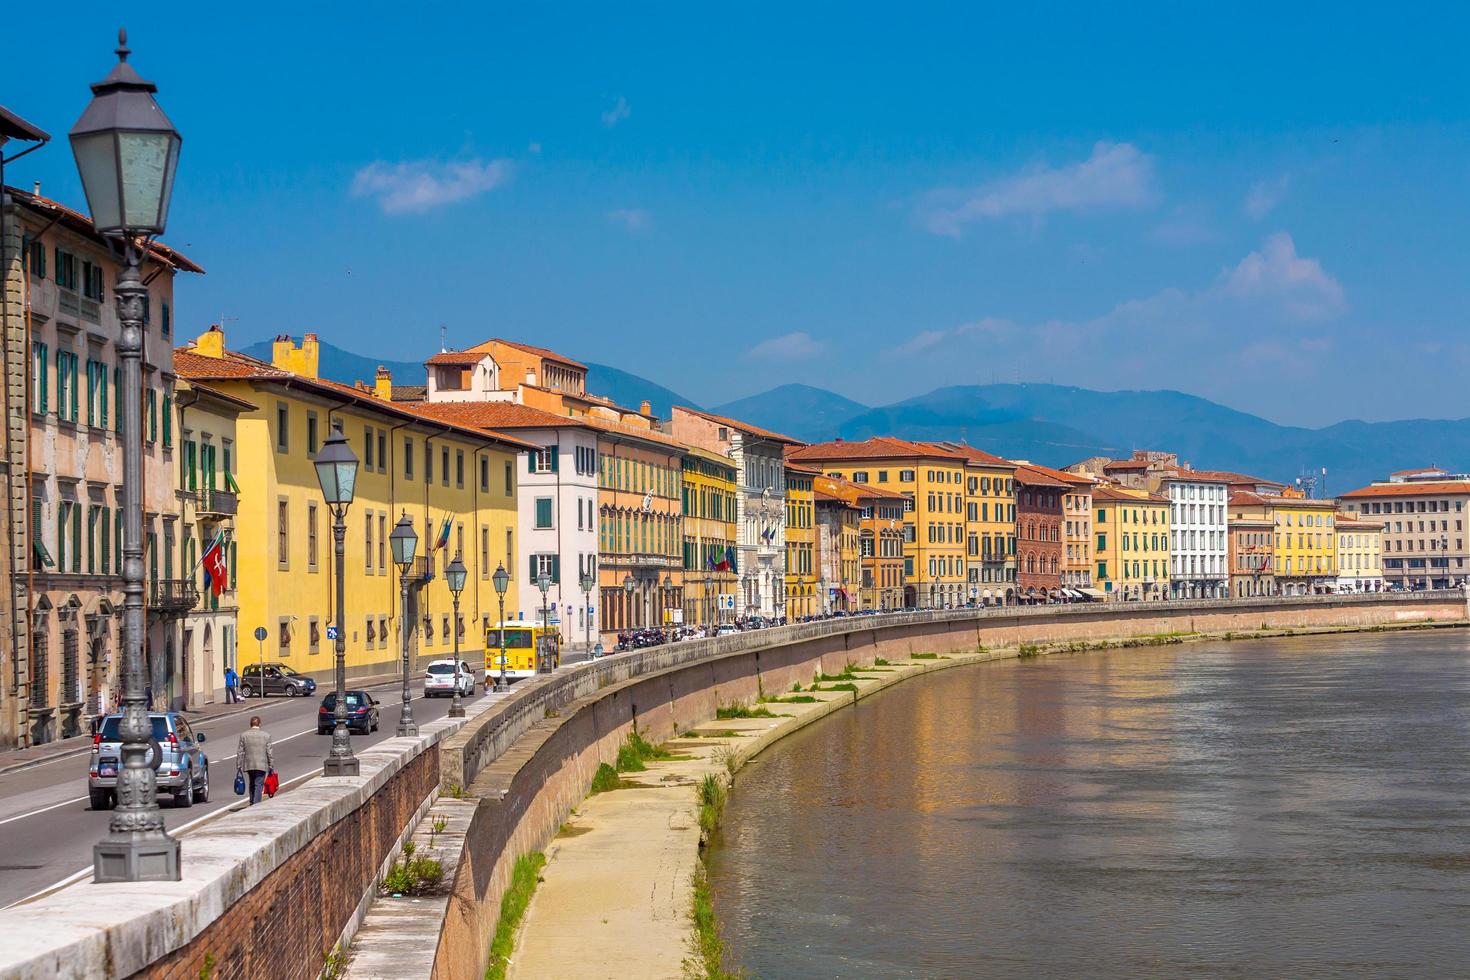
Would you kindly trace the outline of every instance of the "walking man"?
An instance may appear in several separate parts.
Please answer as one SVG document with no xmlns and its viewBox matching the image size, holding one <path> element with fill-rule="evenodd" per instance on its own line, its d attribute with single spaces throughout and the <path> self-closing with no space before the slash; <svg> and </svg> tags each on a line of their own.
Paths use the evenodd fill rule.
<svg viewBox="0 0 1470 980">
<path fill-rule="evenodd" d="M 236 703 L 240 701 L 238 690 L 238 675 L 232 666 L 227 666 L 224 673 L 225 690 L 227 703 Z"/>
<path fill-rule="evenodd" d="M 261 727 L 260 716 L 251 716 L 249 729 L 240 736 L 237 748 L 237 766 L 246 773 L 250 806 L 259 803 L 267 773 L 273 769 L 273 755 L 270 736 Z"/>
</svg>

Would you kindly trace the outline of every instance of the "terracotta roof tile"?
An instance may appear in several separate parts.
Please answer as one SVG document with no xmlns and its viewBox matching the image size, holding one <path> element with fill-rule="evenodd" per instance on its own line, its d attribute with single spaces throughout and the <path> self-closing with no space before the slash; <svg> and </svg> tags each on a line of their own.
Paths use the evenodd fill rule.
<svg viewBox="0 0 1470 980">
<path fill-rule="evenodd" d="M 427 359 L 424 363 L 428 365 L 463 366 L 472 366 L 476 365 L 489 356 L 486 352 L 466 351 L 441 351 Z"/>
<path fill-rule="evenodd" d="M 1104 500 L 1140 503 L 1167 503 L 1169 499 L 1162 495 L 1140 491 L 1133 491 L 1105 484 L 1099 484 L 1093 488 L 1093 494 L 1094 500 Z"/>
<path fill-rule="evenodd" d="M 1412 483 L 1375 484 L 1343 494 L 1338 499 L 1355 499 L 1362 498 L 1418 496 L 1436 494 L 1470 494 L 1470 480 L 1458 481 L 1431 481 Z"/>
<path fill-rule="evenodd" d="M 497 343 L 580 369 L 586 370 L 586 365 L 551 350 L 523 343 L 502 338 L 494 338 L 476 347 L 484 347 L 489 344 Z"/>
<path fill-rule="evenodd" d="M 788 444 L 799 447 L 806 445 L 799 440 L 738 420 L 686 406 L 673 406 L 674 410 L 681 411 L 704 418 L 758 437 Z"/>
<path fill-rule="evenodd" d="M 1024 486 L 1061 487 L 1069 487 L 1073 484 L 1068 480 L 1061 479 L 1058 471 L 1028 463 L 1017 463 L 1014 480 Z"/>
<path fill-rule="evenodd" d="M 447 422 L 478 428 L 507 429 L 575 427 L 591 428 L 581 424 L 581 419 L 558 415 L 514 402 L 425 402 L 414 404 L 414 409 L 426 416 Z"/>
<path fill-rule="evenodd" d="M 804 446 L 790 452 L 788 457 L 802 461 L 833 461 L 867 459 L 941 459 L 953 462 L 963 461 L 966 456 L 953 450 L 944 448 L 938 444 L 913 442 L 885 436 L 877 436 L 857 441 L 838 440 Z"/>
</svg>

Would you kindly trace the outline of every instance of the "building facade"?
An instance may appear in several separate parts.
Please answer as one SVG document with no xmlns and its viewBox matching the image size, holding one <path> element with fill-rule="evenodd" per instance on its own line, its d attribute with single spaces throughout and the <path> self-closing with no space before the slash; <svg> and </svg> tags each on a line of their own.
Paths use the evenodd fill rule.
<svg viewBox="0 0 1470 980">
<path fill-rule="evenodd" d="M 1295 497 L 1264 497 L 1275 528 L 1273 563 L 1277 590 L 1282 595 L 1328 594 L 1336 591 L 1338 571 L 1336 547 L 1335 502 Z"/>
<path fill-rule="evenodd" d="M 1094 557 L 1093 552 L 1092 499 L 1093 477 L 1056 471 L 1070 485 L 1063 497 L 1063 536 L 1064 558 L 1061 584 L 1063 589 L 1085 594 L 1100 599 L 1103 593 L 1093 588 Z"/>
<path fill-rule="evenodd" d="M 966 457 L 939 444 L 911 442 L 887 437 L 876 437 L 857 442 L 837 441 L 813 445 L 791 452 L 791 459 L 820 468 L 825 475 L 900 493 L 906 498 L 904 607 L 943 608 L 964 605 L 969 596 L 966 550 Z"/>
<path fill-rule="evenodd" d="M 26 746 L 84 734 L 88 715 L 113 707 L 119 698 L 123 452 L 119 434 L 121 391 L 117 344 L 122 332 L 110 294 L 119 270 L 110 249 L 86 216 L 33 193 L 4 189 L 6 338 L 8 352 L 18 323 L 28 337 L 28 369 L 21 384 L 7 384 L 8 412 L 7 440 L 20 436 L 23 445 L 7 451 L 7 461 L 22 463 L 6 504 L 10 529 L 24 528 L 28 565 L 13 581 L 5 611 L 11 645 L 6 683 L 13 696 L 4 723 L 6 744 Z M 173 489 L 179 437 L 174 427 L 173 294 L 176 275 L 203 271 L 179 252 L 155 243 L 144 258 L 143 276 L 149 290 L 145 304 L 142 417 L 146 627 L 145 660 L 153 700 L 158 707 L 182 706 L 185 700 L 177 624 L 196 604 L 177 562 L 180 506 Z"/>
<path fill-rule="evenodd" d="M 1168 592 L 1169 570 L 1169 501 L 1161 495 L 1100 483 L 1092 488 L 1095 575 L 1094 584 L 1108 599 L 1116 601 L 1145 601 L 1165 598 Z"/>
<path fill-rule="evenodd" d="M 786 512 L 785 531 L 786 554 L 785 567 L 786 614 L 789 620 L 795 621 L 822 613 L 827 597 L 818 595 L 819 570 L 817 548 L 817 531 L 813 482 L 820 472 L 788 460 L 785 465 L 786 486 L 785 505 Z"/>
<path fill-rule="evenodd" d="M 1014 586 L 1016 572 L 1014 463 L 961 443 L 943 443 L 941 447 L 960 453 L 965 461 L 965 543 L 968 596 L 970 601 L 988 605 L 1002 602 L 1006 591 Z"/>
<path fill-rule="evenodd" d="M 737 605 L 740 616 L 786 617 L 786 491 L 785 458 L 787 449 L 802 446 L 798 440 L 737 420 L 675 405 L 667 428 L 676 440 L 729 458 L 735 465 L 739 482 L 736 499 L 740 595 Z"/>
<path fill-rule="evenodd" d="M 1349 518 L 1339 514 L 1336 521 L 1338 556 L 1338 571 L 1337 587 L 1339 592 L 1378 592 L 1384 589 L 1382 558 L 1383 523 L 1375 521 Z"/>
<path fill-rule="evenodd" d="M 1231 597 L 1242 598 L 1276 595 L 1274 548 L 1275 534 L 1274 521 L 1258 516 L 1247 516 L 1234 512 L 1234 494 L 1232 494 L 1232 513 L 1228 520 L 1229 538 L 1229 588 Z"/>
<path fill-rule="evenodd" d="M 695 447 L 685 450 L 682 460 L 683 565 L 685 576 L 684 619 L 686 623 L 709 626 L 728 621 L 733 611 L 734 599 L 738 592 L 737 496 L 738 490 L 736 467 L 727 457 Z M 729 597 L 723 600 L 731 609 L 721 611 L 722 596 Z"/>
<path fill-rule="evenodd" d="M 1470 475 L 1452 474 L 1436 469 L 1407 471 L 1338 497 L 1341 508 L 1350 519 L 1364 519 L 1383 523 L 1382 554 L 1383 575 L 1386 587 L 1401 589 L 1447 588 L 1463 583 L 1467 577 L 1466 510 L 1470 503 Z"/>
<path fill-rule="evenodd" d="M 1048 468 L 1018 461 L 1015 469 L 1016 497 L 1017 581 L 1014 597 L 1027 602 L 1048 601 L 1059 598 L 1064 560 L 1062 535 L 1063 515 L 1063 496 L 1073 487 L 1070 482 Z"/>
<path fill-rule="evenodd" d="M 238 543 L 235 522 L 240 497 L 233 470 L 238 456 L 237 422 L 240 416 L 255 411 L 253 404 L 202 383 L 180 378 L 175 383 L 174 407 L 181 441 L 175 492 L 181 508 L 177 566 L 197 599 L 180 624 L 180 688 L 187 709 L 224 700 L 224 670 L 238 665 L 238 598 L 237 585 Z M 217 586 L 202 566 L 207 553 L 217 541 L 227 572 Z"/>
<path fill-rule="evenodd" d="M 1170 500 L 1170 520 L 1171 596 L 1177 599 L 1226 597 L 1228 589 L 1227 497 L 1228 481 L 1213 477 L 1203 477 L 1189 471 L 1180 471 L 1161 479 L 1162 492 Z"/>
<path fill-rule="evenodd" d="M 474 662 L 484 657 L 484 631 L 499 614 L 491 575 L 502 563 L 512 577 L 505 604 L 514 610 L 527 583 L 517 532 L 517 492 L 523 453 L 539 448 L 514 438 L 449 423 L 367 391 L 319 378 L 317 338 L 309 333 L 298 346 L 288 337 L 277 338 L 271 364 L 227 350 L 223 333 L 214 327 L 174 355 L 179 374 L 253 405 L 238 421 L 234 479 L 240 490 L 236 519 L 238 576 L 248 587 L 239 590 L 238 629 L 247 636 L 264 627 L 266 640 L 245 642 L 240 661 L 280 662 L 325 681 L 333 673 L 335 649 L 325 632 L 335 619 L 333 516 L 323 501 L 312 460 L 333 430 L 339 427 L 359 460 L 354 498 L 347 511 L 344 559 L 346 665 L 350 677 L 381 676 L 399 671 L 402 629 L 408 628 L 411 663 L 451 656 L 457 641 L 462 657 Z M 417 556 L 407 572 L 411 598 L 407 624 L 400 613 L 399 570 L 391 559 L 388 537 L 403 514 L 412 520 L 418 539 Z M 469 571 L 456 621 L 443 570 L 458 553 Z M 488 553 L 473 545 L 477 540 L 489 542 Z"/>
<path fill-rule="evenodd" d="M 862 526 L 862 511 L 857 502 L 857 494 L 838 494 L 829 489 L 835 481 L 828 477 L 814 476 L 813 480 L 816 519 L 819 581 L 818 590 L 822 605 L 819 611 L 824 614 L 859 611 L 863 606 L 861 554 Z"/>
</svg>

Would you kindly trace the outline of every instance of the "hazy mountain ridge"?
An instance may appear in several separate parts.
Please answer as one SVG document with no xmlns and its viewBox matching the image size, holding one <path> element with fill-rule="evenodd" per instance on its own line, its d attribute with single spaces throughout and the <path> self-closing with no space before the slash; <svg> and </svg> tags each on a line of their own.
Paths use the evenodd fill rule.
<svg viewBox="0 0 1470 980">
<path fill-rule="evenodd" d="M 1128 456 L 1134 448 L 1172 451 L 1198 468 L 1234 470 L 1290 483 L 1298 474 L 1327 468 L 1327 490 L 1334 495 L 1384 477 L 1393 470 L 1439 464 L 1456 471 L 1470 454 L 1470 420 L 1344 421 L 1318 429 L 1283 425 L 1185 393 L 1170 390 L 1106 392 L 1077 387 L 1037 383 L 951 386 L 882 406 L 871 407 L 811 385 L 789 384 L 718 406 L 715 411 L 810 442 L 884 435 L 926 440 L 959 440 L 1006 457 L 1062 467 L 1090 455 Z M 697 405 L 694 400 L 623 369 L 589 362 L 587 390 L 634 409 L 646 398 L 660 417 L 668 417 L 672 404 Z M 379 364 L 392 371 L 395 385 L 424 384 L 423 364 L 370 358 L 322 342 L 319 371 L 325 377 L 345 383 L 372 381 Z M 271 344 L 267 341 L 244 348 L 245 353 L 269 361 Z"/>
</svg>

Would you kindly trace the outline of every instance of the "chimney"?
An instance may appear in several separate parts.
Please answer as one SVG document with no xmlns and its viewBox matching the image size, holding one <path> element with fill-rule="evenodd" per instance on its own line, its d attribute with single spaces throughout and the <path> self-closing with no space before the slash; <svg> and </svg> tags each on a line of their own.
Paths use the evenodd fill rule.
<svg viewBox="0 0 1470 980">
<path fill-rule="evenodd" d="M 33 194 L 37 197 L 41 197 L 41 181 L 36 179 L 33 183 Z"/>
<path fill-rule="evenodd" d="M 377 397 L 386 401 L 392 401 L 392 378 L 391 371 L 382 365 L 377 367 L 375 381 L 375 392 Z"/>
<path fill-rule="evenodd" d="M 316 333 L 306 333 L 299 348 L 289 335 L 278 335 L 273 342 L 272 353 L 272 366 L 307 378 L 318 379 L 319 343 Z"/>
<path fill-rule="evenodd" d="M 524 384 L 534 386 L 536 383 L 534 370 L 528 368 L 525 373 Z"/>
<path fill-rule="evenodd" d="M 212 324 L 206 331 L 197 338 L 194 345 L 193 352 L 199 355 L 215 358 L 223 358 L 225 349 L 225 335 L 218 324 Z"/>
<path fill-rule="evenodd" d="M 652 416 L 652 409 L 651 402 L 645 398 L 640 404 L 640 414 L 646 416 Z"/>
</svg>

